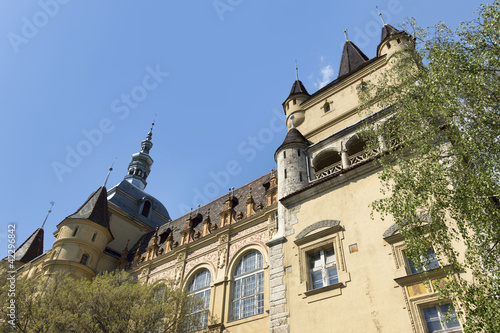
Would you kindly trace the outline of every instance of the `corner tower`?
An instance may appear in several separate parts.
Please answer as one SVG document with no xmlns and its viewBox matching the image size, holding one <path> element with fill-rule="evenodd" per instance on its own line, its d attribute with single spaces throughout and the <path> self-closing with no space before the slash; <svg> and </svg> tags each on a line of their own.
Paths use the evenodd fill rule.
<svg viewBox="0 0 500 333">
<path fill-rule="evenodd" d="M 43 268 L 46 275 L 58 271 L 71 272 L 72 276 L 79 278 L 83 277 L 88 278 L 94 277 L 97 272 L 101 271 L 100 266 L 108 259 L 104 251 L 107 245 L 114 239 L 109 227 L 109 217 L 107 195 L 106 187 L 102 186 L 95 191 L 75 213 L 67 217 L 57 226 L 58 230 L 54 234 L 56 238 L 48 260 L 44 261 Z"/>
<path fill-rule="evenodd" d="M 125 177 L 125 180 L 142 190 L 144 190 L 147 185 L 147 181 L 146 180 L 151 170 L 151 167 L 154 161 L 150 156 L 149 153 L 153 145 L 152 140 L 152 133 L 154 122 L 151 128 L 147 135 L 146 139 L 141 142 L 141 151 L 132 155 L 131 161 L 130 161 L 127 174 Z"/>
</svg>

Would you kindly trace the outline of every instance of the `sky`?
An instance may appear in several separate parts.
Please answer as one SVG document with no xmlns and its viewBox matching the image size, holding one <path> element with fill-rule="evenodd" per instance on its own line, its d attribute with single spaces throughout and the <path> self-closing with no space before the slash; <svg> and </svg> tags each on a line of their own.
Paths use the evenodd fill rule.
<svg viewBox="0 0 500 333">
<path fill-rule="evenodd" d="M 146 191 L 164 204 L 173 219 L 226 193 L 231 186 L 237 188 L 275 168 L 274 153 L 286 135 L 282 103 L 288 95 L 295 77 L 295 63 L 297 59 L 299 77 L 311 94 L 337 77 L 346 28 L 349 38 L 370 58 L 375 57 L 382 23 L 377 13 L 377 5 L 386 23 L 398 27 L 406 18 L 415 17 L 420 26 L 428 27 L 442 21 L 454 28 L 461 22 L 471 20 L 481 1 L 380 0 L 376 1 L 235 0 L 161 1 L 44 0 L 26 1 L 5 0 L 0 2 L 0 143 L 3 154 L 0 171 L 5 187 L 0 193 L 0 201 L 4 211 L 0 228 L 0 256 L 7 256 L 8 225 L 15 225 L 17 247 L 43 224 L 51 201 L 55 203 L 45 225 L 45 250 L 51 249 L 58 223 L 77 210 L 90 194 L 104 183 L 109 167 L 115 162 L 107 184 L 108 189 L 123 180 L 132 154 L 138 152 L 154 119 L 152 158 L 154 162 Z"/>
</svg>

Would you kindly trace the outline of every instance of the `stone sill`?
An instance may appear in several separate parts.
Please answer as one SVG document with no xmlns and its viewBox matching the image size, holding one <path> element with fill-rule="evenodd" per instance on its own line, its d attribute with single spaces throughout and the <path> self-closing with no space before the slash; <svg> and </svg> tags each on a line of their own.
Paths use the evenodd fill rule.
<svg viewBox="0 0 500 333">
<path fill-rule="evenodd" d="M 338 282 L 338 283 L 315 289 L 304 292 L 305 297 L 306 296 L 311 296 L 320 293 L 336 289 L 344 287 L 344 285 L 342 282 Z"/>
</svg>

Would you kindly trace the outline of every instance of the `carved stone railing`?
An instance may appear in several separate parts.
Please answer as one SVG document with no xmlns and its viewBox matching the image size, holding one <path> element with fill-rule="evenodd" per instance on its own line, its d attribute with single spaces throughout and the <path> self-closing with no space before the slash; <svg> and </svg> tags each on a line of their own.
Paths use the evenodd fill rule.
<svg viewBox="0 0 500 333">
<path fill-rule="evenodd" d="M 372 150 L 372 154 L 367 151 L 363 150 L 355 154 L 351 155 L 348 157 L 350 165 L 355 165 L 364 161 L 370 157 L 371 156 L 379 154 L 381 150 L 379 149 L 381 148 L 377 148 Z"/>
<path fill-rule="evenodd" d="M 342 170 L 342 165 L 341 161 L 338 162 L 333 164 L 327 167 L 316 172 L 315 173 L 315 180 L 319 179 L 326 176 L 336 173 Z"/>
</svg>

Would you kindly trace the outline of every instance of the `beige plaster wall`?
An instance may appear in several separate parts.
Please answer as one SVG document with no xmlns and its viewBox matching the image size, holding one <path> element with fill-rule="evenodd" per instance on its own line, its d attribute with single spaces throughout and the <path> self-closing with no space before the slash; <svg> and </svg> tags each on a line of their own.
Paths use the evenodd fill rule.
<svg viewBox="0 0 500 333">
<path fill-rule="evenodd" d="M 368 205 L 379 196 L 379 181 L 376 174 L 372 172 L 364 175 L 345 185 L 327 191 L 300 204 L 297 215 L 298 222 L 293 227 L 295 234 L 288 237 L 285 246 L 285 259 L 288 309 L 290 313 L 290 332 L 300 332 L 314 326 L 316 332 L 332 332 L 336 326 L 342 332 L 412 332 L 401 288 L 393 281 L 397 271 L 393 258 L 390 244 L 384 241 L 382 236 L 385 230 L 393 223 L 389 220 L 382 221 L 377 217 L 374 221 L 370 217 L 371 209 Z M 342 288 L 323 292 L 309 297 L 304 294 L 305 286 L 300 280 L 300 266 L 308 264 L 299 262 L 300 253 L 298 247 L 294 242 L 296 235 L 306 227 L 321 220 L 339 220 L 343 230 L 338 235 L 347 277 Z M 348 253 L 351 244 L 357 244 L 358 252 Z M 340 258 L 337 250 L 337 262 Z M 304 269 L 308 273 L 308 266 Z"/>
</svg>

